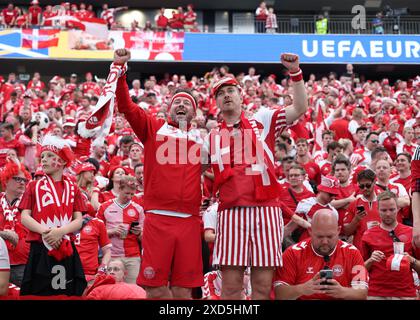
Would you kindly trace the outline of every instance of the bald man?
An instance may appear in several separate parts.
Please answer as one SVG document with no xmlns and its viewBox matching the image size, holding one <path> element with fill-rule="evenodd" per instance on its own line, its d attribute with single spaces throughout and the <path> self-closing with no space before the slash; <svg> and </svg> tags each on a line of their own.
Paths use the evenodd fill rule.
<svg viewBox="0 0 420 320">
<path fill-rule="evenodd" d="M 309 232 L 311 237 L 294 245 L 286 250 L 283 257 L 283 266 L 277 269 L 274 284 L 276 299 L 281 300 L 309 300 L 317 299 L 328 300 L 333 299 L 356 300 L 364 300 L 367 296 L 367 274 L 362 256 L 355 246 L 339 240 L 340 229 L 336 215 L 329 209 L 320 209 L 314 214 Z"/>
</svg>

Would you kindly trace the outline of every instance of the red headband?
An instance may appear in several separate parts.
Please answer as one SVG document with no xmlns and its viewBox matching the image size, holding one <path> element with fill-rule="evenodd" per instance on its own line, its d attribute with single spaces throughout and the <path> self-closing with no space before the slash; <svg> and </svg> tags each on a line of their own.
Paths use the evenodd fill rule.
<svg viewBox="0 0 420 320">
<path fill-rule="evenodd" d="M 170 103 L 171 107 L 173 102 L 176 98 L 182 97 L 180 98 L 187 98 L 191 103 L 195 111 L 197 108 L 197 106 L 194 98 L 193 97 L 193 96 L 186 92 L 178 92 L 180 93 L 176 93 L 172 98 Z"/>
</svg>

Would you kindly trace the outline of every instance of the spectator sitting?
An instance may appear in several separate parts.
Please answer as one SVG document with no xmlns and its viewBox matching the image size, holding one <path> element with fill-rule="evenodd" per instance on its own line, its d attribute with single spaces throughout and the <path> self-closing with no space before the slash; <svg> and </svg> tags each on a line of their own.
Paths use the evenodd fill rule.
<svg viewBox="0 0 420 320">
<path fill-rule="evenodd" d="M 86 295 L 87 299 L 92 300 L 129 300 L 146 299 L 146 292 L 140 287 L 134 284 L 129 284 L 124 282 L 127 275 L 127 270 L 124 262 L 120 259 L 112 259 L 107 267 L 107 274 L 101 274 L 97 276 L 92 286 L 87 290 Z"/>
<path fill-rule="evenodd" d="M 311 238 L 301 242 L 287 249 L 284 254 L 282 267 L 277 269 L 277 273 L 274 280 L 276 299 L 288 300 L 301 299 L 348 299 L 362 300 L 367 298 L 367 273 L 360 252 L 353 246 L 338 239 L 339 231 L 337 216 L 330 209 L 321 209 L 314 213 L 311 229 Z M 329 270 L 329 277 L 322 278 L 322 270 Z"/>
</svg>

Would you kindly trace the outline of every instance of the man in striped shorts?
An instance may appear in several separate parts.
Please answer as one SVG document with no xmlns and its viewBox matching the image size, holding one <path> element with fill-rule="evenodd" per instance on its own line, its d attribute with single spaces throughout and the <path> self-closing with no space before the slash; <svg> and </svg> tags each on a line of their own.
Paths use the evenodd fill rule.
<svg viewBox="0 0 420 320">
<path fill-rule="evenodd" d="M 276 138 L 291 124 L 307 111 L 307 97 L 297 55 L 284 53 L 281 57 L 282 64 L 289 70 L 293 84 L 294 104 L 285 108 L 270 110 L 262 107 L 253 118 L 247 119 L 242 110 L 242 102 L 241 89 L 236 79 L 232 77 L 224 77 L 213 85 L 212 93 L 224 119 L 218 128 L 212 130 L 206 140 L 204 148 L 209 154 L 215 176 L 214 191 L 219 190 L 220 201 L 214 253 L 214 260 L 218 261 L 222 274 L 222 299 L 241 299 L 244 271 L 247 266 L 251 266 L 252 299 L 269 299 L 274 268 L 282 264 L 281 251 L 283 225 L 279 199 L 279 189 L 274 170 L 274 147 Z"/>
</svg>

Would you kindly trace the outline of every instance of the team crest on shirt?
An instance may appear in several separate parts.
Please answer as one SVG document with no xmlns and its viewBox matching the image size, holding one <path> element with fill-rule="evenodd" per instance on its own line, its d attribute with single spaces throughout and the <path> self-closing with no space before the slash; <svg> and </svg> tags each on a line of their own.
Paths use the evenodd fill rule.
<svg viewBox="0 0 420 320">
<path fill-rule="evenodd" d="M 129 210 L 128 210 L 127 214 L 129 215 L 127 216 L 134 217 L 135 217 L 136 213 L 135 210 L 131 209 Z"/>
<path fill-rule="evenodd" d="M 341 277 L 339 276 L 343 275 L 343 266 L 338 264 L 336 265 L 334 265 L 332 269 L 333 271 L 334 276 L 337 277 Z"/>
<path fill-rule="evenodd" d="M 149 279 L 153 279 L 155 276 L 155 272 L 153 268 L 149 266 L 150 267 L 146 267 L 143 272 L 145 278 L 151 280 Z"/>
<path fill-rule="evenodd" d="M 85 226 L 83 229 L 84 232 L 88 234 L 92 231 L 92 227 L 90 226 Z"/>
</svg>

